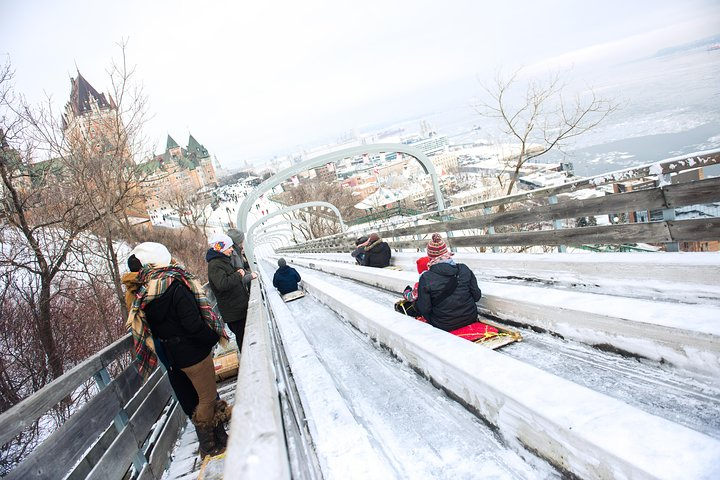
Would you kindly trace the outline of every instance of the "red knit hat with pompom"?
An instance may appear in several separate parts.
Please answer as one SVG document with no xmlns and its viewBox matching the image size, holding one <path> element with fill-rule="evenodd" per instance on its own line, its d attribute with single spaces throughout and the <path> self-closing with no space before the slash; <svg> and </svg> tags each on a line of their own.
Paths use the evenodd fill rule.
<svg viewBox="0 0 720 480">
<path fill-rule="evenodd" d="M 427 253 L 428 257 L 433 258 L 440 256 L 448 252 L 446 243 L 442 239 L 439 233 L 433 233 L 431 242 L 427 246 Z"/>
</svg>

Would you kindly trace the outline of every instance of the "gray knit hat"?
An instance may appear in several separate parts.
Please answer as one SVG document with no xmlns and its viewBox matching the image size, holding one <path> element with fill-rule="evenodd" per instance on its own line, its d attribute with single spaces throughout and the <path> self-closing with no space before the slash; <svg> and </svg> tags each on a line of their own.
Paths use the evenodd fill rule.
<svg viewBox="0 0 720 480">
<path fill-rule="evenodd" d="M 278 261 L 278 265 L 279 267 L 283 267 L 287 265 L 287 263 L 285 259 L 284 258 L 280 258 Z"/>
<path fill-rule="evenodd" d="M 233 240 L 234 244 L 235 245 L 239 246 L 243 243 L 245 236 L 243 232 L 237 229 L 232 228 L 234 229 L 230 229 L 226 232 L 229 237 Z"/>
</svg>

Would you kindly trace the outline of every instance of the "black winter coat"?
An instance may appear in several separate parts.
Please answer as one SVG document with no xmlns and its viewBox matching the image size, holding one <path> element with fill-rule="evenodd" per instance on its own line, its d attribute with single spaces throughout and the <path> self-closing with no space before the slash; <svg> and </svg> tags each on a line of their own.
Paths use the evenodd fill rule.
<svg viewBox="0 0 720 480">
<path fill-rule="evenodd" d="M 163 295 L 147 304 L 144 310 L 147 321 L 155 341 L 161 343 L 161 347 L 170 365 L 174 368 L 185 368 L 196 364 L 208 356 L 219 339 L 218 334 L 207 325 L 201 315 L 199 307 L 192 292 L 179 279 L 172 282 Z"/>
<path fill-rule="evenodd" d="M 446 331 L 452 331 L 477 321 L 478 316 L 476 303 L 481 297 L 481 292 L 473 272 L 464 264 L 439 263 L 434 265 L 420 276 L 418 288 L 418 297 L 415 303 L 415 308 L 431 325 Z M 454 291 L 443 300 L 438 303 L 438 297 L 450 280 L 457 274 L 458 276 L 458 284 Z"/>
<path fill-rule="evenodd" d="M 302 280 L 299 274 L 294 268 L 287 265 L 279 267 L 274 274 L 273 281 L 273 286 L 279 290 L 282 295 L 298 290 L 298 282 Z"/>
<path fill-rule="evenodd" d="M 206 259 L 208 263 L 208 283 L 216 299 L 218 308 L 224 322 L 228 323 L 246 321 L 249 297 L 248 290 L 243 284 L 243 280 L 240 274 L 232 264 L 230 257 L 216 251 L 209 249 L 206 255 Z"/>
<path fill-rule="evenodd" d="M 388 244 L 382 240 L 366 247 L 365 255 L 363 259 L 363 266 L 382 268 L 389 266 L 391 255 L 391 250 Z"/>
</svg>

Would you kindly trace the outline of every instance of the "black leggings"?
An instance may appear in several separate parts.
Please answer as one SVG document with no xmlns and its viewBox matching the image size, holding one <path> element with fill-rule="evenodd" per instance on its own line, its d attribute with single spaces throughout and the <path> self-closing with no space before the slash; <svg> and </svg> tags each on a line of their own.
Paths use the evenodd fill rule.
<svg viewBox="0 0 720 480">
<path fill-rule="evenodd" d="M 243 321 L 239 321 L 227 323 L 227 325 L 234 334 L 236 338 L 236 342 L 238 347 L 238 352 L 241 352 L 244 335 L 246 320 L 241 320 Z"/>
</svg>

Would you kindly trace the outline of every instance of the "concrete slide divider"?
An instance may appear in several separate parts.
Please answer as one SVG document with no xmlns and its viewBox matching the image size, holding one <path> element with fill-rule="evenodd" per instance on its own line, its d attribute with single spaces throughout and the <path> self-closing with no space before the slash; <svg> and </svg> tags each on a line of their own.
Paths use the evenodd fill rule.
<svg viewBox="0 0 720 480">
<path fill-rule="evenodd" d="M 494 283 L 482 283 L 483 298 L 479 302 L 479 311 L 484 314 L 533 326 L 585 343 L 610 345 L 635 355 L 658 361 L 663 361 L 711 379 L 720 379 L 720 323 L 716 321 L 720 313 L 720 308 L 712 305 L 701 305 L 668 303 L 593 293 Z M 413 285 L 418 279 L 417 272 L 369 268 L 345 263 L 304 258 L 287 259 L 294 264 L 337 275 L 370 285 L 400 293 L 406 285 Z"/>
</svg>

